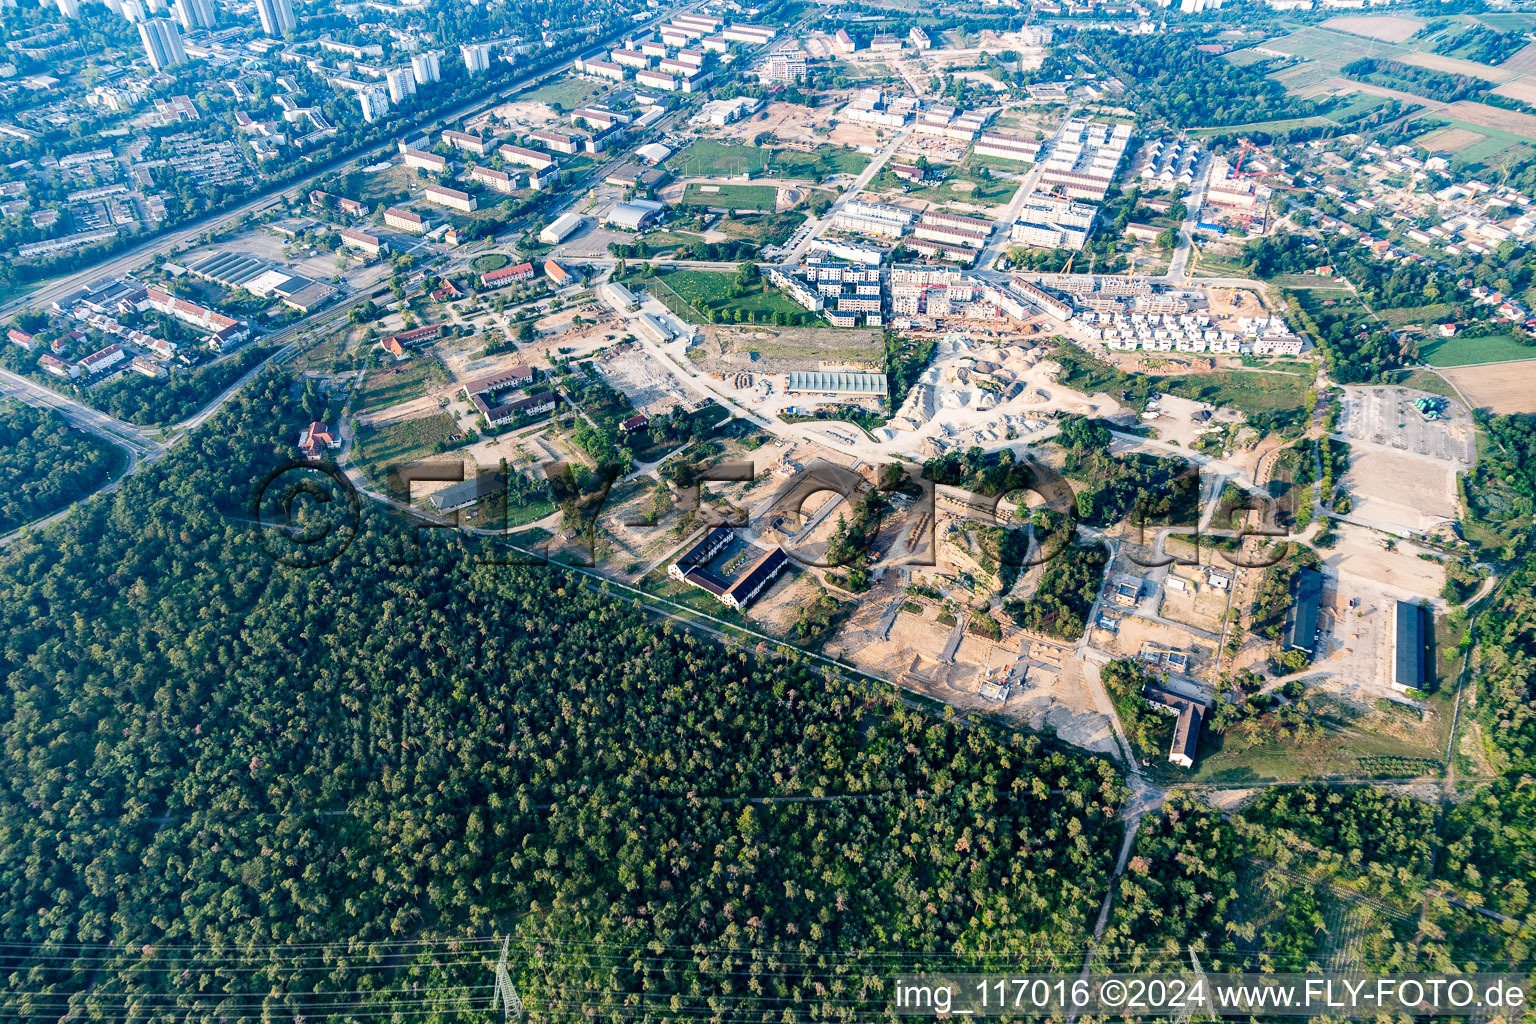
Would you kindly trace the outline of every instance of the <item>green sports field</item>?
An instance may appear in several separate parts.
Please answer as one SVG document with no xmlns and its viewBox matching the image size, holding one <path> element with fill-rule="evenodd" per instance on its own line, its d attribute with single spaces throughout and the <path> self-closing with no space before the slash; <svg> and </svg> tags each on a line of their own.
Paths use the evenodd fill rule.
<svg viewBox="0 0 1536 1024">
<path fill-rule="evenodd" d="M 686 206 L 702 206 L 756 212 L 772 212 L 776 206 L 778 187 L 769 185 L 706 185 L 691 183 L 687 187 L 679 205 Z"/>
</svg>

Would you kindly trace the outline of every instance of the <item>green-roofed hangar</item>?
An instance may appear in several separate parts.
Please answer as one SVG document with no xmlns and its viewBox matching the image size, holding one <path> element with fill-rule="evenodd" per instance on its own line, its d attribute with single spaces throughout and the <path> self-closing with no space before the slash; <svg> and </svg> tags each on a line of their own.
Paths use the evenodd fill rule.
<svg viewBox="0 0 1536 1024">
<path fill-rule="evenodd" d="M 855 372 L 793 371 L 787 374 L 786 388 L 787 392 L 820 393 L 872 397 L 885 397 L 888 392 L 887 379 L 885 374 Z"/>
</svg>

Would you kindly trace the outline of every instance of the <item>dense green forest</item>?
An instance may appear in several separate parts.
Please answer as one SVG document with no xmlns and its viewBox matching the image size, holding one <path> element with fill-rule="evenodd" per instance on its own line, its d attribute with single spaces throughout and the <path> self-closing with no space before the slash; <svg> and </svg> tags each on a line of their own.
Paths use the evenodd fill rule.
<svg viewBox="0 0 1536 1024">
<path fill-rule="evenodd" d="M 204 429 L 117 491 L 1 554 L 6 684 L 0 696 L 6 766 L 0 789 L 4 942 L 13 950 L 0 994 L 10 1021 L 56 1021 L 71 1004 L 83 1019 L 119 1020 L 128 1005 L 202 1019 L 338 1019 L 347 1009 L 405 1008 L 422 1021 L 431 999 L 486 998 L 493 935 L 515 933 L 515 981 L 542 1019 L 702 1016 L 710 1006 L 781 1020 L 847 1020 L 884 1004 L 885 961 L 837 955 L 869 949 L 910 964 L 917 952 L 1070 966 L 1107 888 L 1123 787 L 1113 766 L 1022 734 L 955 722 L 799 664 L 704 642 L 547 566 L 499 567 L 438 530 L 424 537 L 366 506 L 352 548 L 319 570 L 281 568 L 259 551 L 245 510 L 252 482 L 283 457 L 303 415 L 280 377 L 251 384 Z"/>
<path fill-rule="evenodd" d="M 1192 949 L 1206 970 L 1525 970 L 1536 934 L 1529 915 L 1528 890 L 1535 865 L 1529 820 L 1536 785 L 1529 779 L 1500 781 L 1447 808 L 1437 836 L 1437 807 L 1398 792 L 1370 786 L 1268 788 L 1241 810 L 1226 815 L 1175 795 L 1158 815 L 1142 820 L 1125 873 L 1117 880 L 1114 906 L 1095 962 L 1124 969 L 1189 968 Z M 1485 893 L 1506 910 L 1485 913 Z"/>
<path fill-rule="evenodd" d="M 59 413 L 15 403 L 0 403 L 0 535 L 43 517 L 102 487 L 124 462 L 124 455 L 116 446 L 70 426 Z"/>
</svg>

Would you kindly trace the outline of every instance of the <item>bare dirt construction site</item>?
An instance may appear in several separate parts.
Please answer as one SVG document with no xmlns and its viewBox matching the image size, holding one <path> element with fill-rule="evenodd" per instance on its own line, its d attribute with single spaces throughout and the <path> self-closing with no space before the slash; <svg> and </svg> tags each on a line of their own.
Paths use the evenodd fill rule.
<svg viewBox="0 0 1536 1024">
<path fill-rule="evenodd" d="M 734 141 L 749 143 L 760 133 L 769 132 L 781 143 L 808 151 L 819 145 L 829 144 L 855 148 L 879 143 L 880 136 L 875 126 L 847 121 L 835 121 L 828 111 L 798 104 L 772 103 L 759 113 L 713 132 L 711 137 L 719 141 Z"/>
<path fill-rule="evenodd" d="M 827 646 L 866 670 L 892 679 L 905 688 L 939 699 L 961 710 L 977 710 L 1011 719 L 1031 729 L 1051 729 L 1060 739 L 1087 750 L 1109 754 L 1117 753 L 1110 721 L 1095 704 L 1083 677 L 1084 666 L 1071 657 L 1061 667 L 1034 662 L 1022 674 L 1014 672 L 1014 683 L 1005 701 L 982 698 L 979 687 L 986 673 L 998 680 L 1019 659 L 1016 651 L 965 631 L 948 661 L 943 654 L 955 635 L 955 626 L 939 620 L 940 607 L 925 600 L 908 600 L 887 584 L 876 598 L 866 594 L 844 627 Z M 889 639 L 883 639 L 878 630 L 889 614 L 893 600 L 903 602 L 889 625 Z"/>
<path fill-rule="evenodd" d="M 1227 318 L 1251 316 L 1258 316 L 1264 314 L 1264 306 L 1258 294 L 1250 290 L 1244 289 L 1213 287 L 1208 290 L 1209 311 L 1213 318 Z"/>
<path fill-rule="evenodd" d="M 1476 365 L 1440 370 L 1441 375 L 1451 382 L 1474 406 L 1503 414 L 1522 413 L 1536 413 L 1536 359 L 1511 362 Z"/>
<path fill-rule="evenodd" d="M 683 403 L 689 395 L 682 381 L 665 365 L 637 344 L 614 345 L 595 365 L 606 381 L 624 393 L 638 412 L 653 417 L 669 411 Z"/>
<path fill-rule="evenodd" d="M 1352 454 L 1349 469 L 1340 482 L 1353 499 L 1352 520 L 1391 529 L 1423 533 L 1457 517 L 1456 472 L 1451 464 L 1374 449 Z"/>
<path fill-rule="evenodd" d="M 1387 538 L 1367 528 L 1340 521 L 1336 527 L 1338 542 L 1333 548 L 1319 551 L 1322 562 L 1340 574 L 1377 582 L 1417 596 L 1433 597 L 1442 591 L 1445 581 L 1445 570 L 1439 562 L 1418 558 L 1419 553 L 1435 554 L 1406 540 L 1395 540 L 1393 550 L 1386 549 Z"/>
<path fill-rule="evenodd" d="M 558 111 L 546 103 L 535 101 L 515 101 L 502 104 L 474 121 L 470 130 L 497 121 L 507 124 L 536 128 L 540 128 L 558 123 L 562 120 Z"/>
<path fill-rule="evenodd" d="M 1341 16 L 1330 18 L 1322 23 L 1323 27 L 1393 43 L 1400 43 L 1410 39 L 1426 22 L 1416 18 L 1387 15 L 1368 16 Z"/>
<path fill-rule="evenodd" d="M 710 372 L 731 372 L 749 370 L 761 373 L 783 373 L 796 370 L 815 370 L 825 366 L 880 368 L 883 361 L 882 333 L 876 329 L 798 328 L 769 328 L 706 326 L 702 330 L 702 340 L 688 353 L 698 366 Z"/>
</svg>

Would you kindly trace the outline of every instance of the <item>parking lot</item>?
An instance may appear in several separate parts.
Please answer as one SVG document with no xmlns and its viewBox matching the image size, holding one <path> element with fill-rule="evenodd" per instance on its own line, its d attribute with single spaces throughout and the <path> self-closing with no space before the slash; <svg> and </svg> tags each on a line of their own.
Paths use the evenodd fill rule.
<svg viewBox="0 0 1536 1024">
<path fill-rule="evenodd" d="M 1423 392 L 1397 387 L 1346 387 L 1336 432 L 1346 441 L 1372 444 L 1411 454 L 1468 466 L 1474 461 L 1474 443 L 1470 415 L 1459 402 L 1441 399 L 1443 406 L 1438 419 L 1427 418 L 1414 404 L 1415 399 L 1435 397 Z"/>
</svg>

